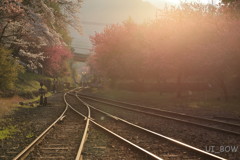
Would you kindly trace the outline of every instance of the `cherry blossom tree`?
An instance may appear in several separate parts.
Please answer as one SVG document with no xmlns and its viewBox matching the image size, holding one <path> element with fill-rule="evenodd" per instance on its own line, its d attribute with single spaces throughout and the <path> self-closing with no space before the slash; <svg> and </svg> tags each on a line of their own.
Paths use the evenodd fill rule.
<svg viewBox="0 0 240 160">
<path fill-rule="evenodd" d="M 80 31 L 80 24 L 77 16 L 76 15 L 76 10 L 80 8 L 81 1 L 54 0 L 49 1 L 45 0 L 10 0 L 0 0 L 0 45 L 13 50 L 13 54 L 15 57 L 19 57 L 22 62 L 28 67 L 32 69 L 36 69 L 43 66 L 39 61 L 43 61 L 44 57 L 43 50 L 46 46 L 53 46 L 66 45 L 64 37 L 66 36 L 67 25 L 73 26 Z"/>
<path fill-rule="evenodd" d="M 142 31 L 144 27 L 136 24 L 130 19 L 126 21 L 121 25 L 113 25 L 109 26 L 105 29 L 103 33 L 98 33 L 94 36 L 91 39 L 94 45 L 95 45 L 94 50 L 97 53 L 93 55 L 89 61 L 91 66 L 100 74 L 111 79 L 114 84 L 117 79 L 130 79 L 139 82 L 143 80 L 144 74 L 144 69 L 140 67 L 144 66 L 145 61 L 144 54 L 144 48 L 143 50 L 144 41 Z"/>
<path fill-rule="evenodd" d="M 177 97 L 181 97 L 182 93 L 184 89 L 183 82 L 188 79 L 201 79 L 202 82 L 215 80 L 222 90 L 226 101 L 229 96 L 227 86 L 227 79 L 239 75 L 239 54 L 240 32 L 238 28 L 240 21 L 239 15 L 233 6 L 226 5 L 215 7 L 211 5 L 189 4 L 183 4 L 178 8 L 172 8 L 164 10 L 162 16 L 152 22 L 142 25 L 137 24 L 127 21 L 122 24 L 109 26 L 101 33 L 97 33 L 92 39 L 95 54 L 90 58 L 89 63 L 92 69 L 99 74 L 112 79 L 129 79 L 127 80 L 142 79 L 153 80 L 161 83 L 163 80 L 176 80 L 175 88 L 177 93 Z"/>
<path fill-rule="evenodd" d="M 57 77 L 60 76 L 65 75 L 66 71 L 66 59 L 68 59 L 72 57 L 72 53 L 71 52 L 67 47 L 63 46 L 55 46 L 53 47 L 49 47 L 45 49 L 44 56 L 46 56 L 46 58 L 43 63 L 44 67 L 43 68 L 43 72 L 48 75 L 53 77 Z"/>
</svg>

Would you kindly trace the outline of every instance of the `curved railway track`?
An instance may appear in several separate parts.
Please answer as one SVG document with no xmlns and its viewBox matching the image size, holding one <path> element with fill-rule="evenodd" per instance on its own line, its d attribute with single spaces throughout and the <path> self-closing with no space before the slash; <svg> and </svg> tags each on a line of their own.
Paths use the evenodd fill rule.
<svg viewBox="0 0 240 160">
<path fill-rule="evenodd" d="M 64 94 L 64 100 L 66 104 L 66 107 L 64 111 L 55 122 L 50 125 L 47 129 L 19 154 L 13 160 L 22 159 L 77 159 L 75 160 L 84 159 L 99 159 L 99 157 L 106 159 L 156 159 L 160 160 L 165 159 L 209 159 L 226 160 L 223 158 L 215 155 L 178 141 L 160 134 L 137 125 L 98 109 L 82 100 L 77 94 L 76 89 L 74 89 Z M 111 147 L 109 143 L 104 146 L 96 147 L 96 143 L 102 140 L 103 145 L 107 141 L 111 143 Z M 103 155 L 93 155 L 101 152 L 108 152 L 108 156 L 100 157 Z M 99 135 L 105 136 L 107 138 L 103 139 Z"/>
<path fill-rule="evenodd" d="M 49 131 L 49 132 L 27 157 L 26 159 L 46 159 L 75 159 L 77 153 L 79 148 L 79 144 L 81 140 L 83 133 L 84 129 L 84 125 L 86 125 L 82 118 L 77 115 L 79 114 L 77 114 L 71 110 L 68 110 L 65 115 L 66 117 L 61 122 L 57 123 L 53 129 Z"/>
<path fill-rule="evenodd" d="M 87 107 L 91 108 L 92 117 L 91 121 L 99 123 L 104 126 L 110 130 L 115 132 L 120 135 L 142 147 L 147 149 L 151 152 L 155 154 L 164 159 L 224 159 L 224 158 L 217 156 L 196 148 L 186 144 L 165 136 L 147 129 L 131 123 L 125 120 L 105 112 L 90 105 L 85 102 L 78 97 L 79 102 L 80 101 Z M 71 94 L 71 96 L 76 97 L 77 94 Z M 76 101 L 74 106 L 77 106 Z M 81 110 L 81 108 L 77 108 Z"/>
<path fill-rule="evenodd" d="M 81 98 L 103 104 L 128 110 L 141 113 L 146 114 L 157 117 L 177 121 L 177 122 L 189 124 L 197 126 L 208 129 L 214 130 L 216 131 L 234 135 L 240 136 L 240 125 L 236 123 L 232 123 L 219 120 L 212 119 L 189 115 L 183 113 L 179 113 L 171 111 L 164 110 L 156 108 L 148 107 L 136 104 L 134 104 L 118 101 L 92 96 L 80 94 L 78 94 Z"/>
<path fill-rule="evenodd" d="M 127 145 L 134 150 L 141 154 L 141 157 L 139 158 L 133 158 L 136 159 L 142 159 L 143 156 L 144 158 L 145 159 L 152 159 L 161 160 L 163 159 L 153 153 L 148 151 L 145 149 L 141 147 L 135 143 L 132 142 L 126 139 L 115 132 L 111 130 L 110 130 L 97 122 L 91 116 L 90 111 L 92 112 L 91 108 L 84 102 L 79 99 L 73 103 L 72 104 L 73 99 L 72 98 L 70 103 L 70 100 L 68 104 L 70 108 L 83 117 L 84 117 L 89 120 L 92 124 L 99 129 L 99 128 L 109 135 L 115 138 L 116 138 L 122 142 L 126 145 Z M 67 94 L 76 97 L 77 97 L 77 95 L 69 94 Z M 84 104 L 85 107 L 83 107 L 82 108 L 81 103 Z M 81 101 L 80 105 L 78 100 L 80 100 Z M 119 152 L 117 151 L 115 150 L 115 152 Z M 129 156 L 125 157 L 128 158 L 128 157 Z M 79 106 L 81 107 L 76 107 Z M 91 132 L 90 130 L 89 132 Z M 115 159 L 117 159 L 116 157 Z"/>
<path fill-rule="evenodd" d="M 63 113 L 38 137 L 29 145 L 13 159 L 15 160 L 24 159 L 74 159 L 78 160 L 83 158 L 82 156 L 84 148 L 84 145 L 86 141 L 89 130 L 90 122 L 96 127 L 101 129 L 106 134 L 110 135 L 112 138 L 120 140 L 125 146 L 121 148 L 125 147 L 124 152 L 133 154 L 137 153 L 134 158 L 130 154 L 131 159 L 153 159 L 162 160 L 161 158 L 131 142 L 104 127 L 98 123 L 91 119 L 91 114 L 89 106 L 82 107 L 82 113 L 74 108 L 77 106 L 74 107 L 70 105 L 67 99 L 67 92 L 64 95 L 64 100 L 66 104 L 66 107 Z M 126 144 L 127 145 L 132 149 L 126 148 Z M 114 150 L 116 154 L 119 150 Z M 131 149 L 135 151 L 130 152 Z M 124 153 L 126 158 L 127 155 Z M 85 122 L 84 120 L 80 118 L 84 118 Z M 73 92 L 75 90 L 69 92 Z"/>
<path fill-rule="evenodd" d="M 66 94 L 65 92 L 64 96 L 64 100 L 66 104 L 65 110 L 63 112 L 48 128 L 44 131 L 30 144 L 17 155 L 14 159 L 14 160 L 23 159 L 73 159 L 78 156 L 80 151 L 79 144 L 81 142 L 82 137 L 84 125 L 88 126 L 87 125 L 87 122 L 85 125 L 83 120 L 81 120 L 79 116 L 74 113 L 73 111 L 69 110 L 69 107 L 65 98 Z"/>
</svg>

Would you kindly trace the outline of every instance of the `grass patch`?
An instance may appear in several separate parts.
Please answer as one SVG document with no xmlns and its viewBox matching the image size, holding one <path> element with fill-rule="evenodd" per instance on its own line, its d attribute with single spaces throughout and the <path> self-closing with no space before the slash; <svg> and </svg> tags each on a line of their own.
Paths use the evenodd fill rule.
<svg viewBox="0 0 240 160">
<path fill-rule="evenodd" d="M 1 118 L 5 115 L 11 114 L 14 111 L 18 110 L 20 108 L 33 108 L 37 106 L 37 105 L 34 104 L 34 106 L 26 105 L 19 105 L 19 102 L 29 103 L 32 102 L 39 101 L 39 96 L 37 97 L 32 98 L 34 99 L 30 99 L 26 100 L 18 96 L 13 96 L 15 97 L 7 98 L 0 98 L 0 118 Z M 52 95 L 53 94 L 49 92 L 45 95 L 48 97 Z"/>
<path fill-rule="evenodd" d="M 9 138 L 15 133 L 19 131 L 15 126 L 10 126 L 6 128 L 5 128 L 2 130 L 0 130 L 0 140 L 6 139 Z"/>
<path fill-rule="evenodd" d="M 7 98 L 1 98 L 0 101 L 0 118 L 4 115 L 10 113 L 11 113 L 12 110 L 17 107 L 17 106 L 19 102 L 24 100 L 24 99 L 18 96 L 13 96 L 15 97 Z"/>
<path fill-rule="evenodd" d="M 26 137 L 26 138 L 30 138 L 34 137 L 34 134 L 31 132 L 27 134 Z"/>
</svg>

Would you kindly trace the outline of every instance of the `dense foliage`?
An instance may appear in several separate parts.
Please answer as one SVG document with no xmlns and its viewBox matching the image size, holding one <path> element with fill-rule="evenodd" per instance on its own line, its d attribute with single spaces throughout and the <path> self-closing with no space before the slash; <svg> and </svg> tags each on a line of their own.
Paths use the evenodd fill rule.
<svg viewBox="0 0 240 160">
<path fill-rule="evenodd" d="M 47 74 L 47 75 L 51 75 L 53 77 L 57 77 L 62 75 L 66 75 L 67 71 L 66 65 L 65 64 L 67 59 L 71 58 L 72 55 L 70 50 L 65 47 L 61 46 L 53 46 L 55 47 L 46 48 L 45 51 L 45 56 L 47 57 L 43 64 L 44 64 L 43 72 Z"/>
<path fill-rule="evenodd" d="M 6 91 L 8 89 L 12 89 L 14 85 L 14 83 L 19 72 L 22 71 L 23 68 L 19 65 L 17 61 L 12 57 L 11 52 L 11 51 L 1 48 L 0 49 L 0 68 L 0 86 L 1 90 Z"/>
<path fill-rule="evenodd" d="M 46 48 L 52 48 L 61 46 L 61 48 L 68 48 L 68 46 L 71 42 L 71 39 L 67 31 L 67 27 L 70 26 L 74 28 L 80 32 L 81 29 L 78 17 L 76 15 L 79 11 L 81 0 L 75 0 L 71 1 L 65 0 L 0 0 L 0 45 L 3 48 L 10 49 L 12 52 L 12 57 L 27 69 L 29 70 L 36 71 L 42 70 L 42 68 L 51 67 L 58 67 L 56 68 L 49 68 L 50 72 L 45 72 L 50 75 L 58 74 L 59 66 L 62 67 L 60 70 L 64 69 L 66 64 L 61 58 L 58 65 L 51 65 L 52 60 L 47 60 L 52 57 L 56 57 L 55 53 L 53 52 L 46 51 Z M 64 61 L 67 61 L 70 56 L 66 56 Z M 0 54 L 3 54 L 2 49 Z M 63 55 L 59 55 L 60 58 Z M 52 72 L 56 71 L 56 73 Z"/>
<path fill-rule="evenodd" d="M 94 73 L 101 76 L 109 78 L 113 81 L 118 80 L 133 80 L 137 82 L 150 81 L 155 81 L 159 83 L 173 80 L 177 83 L 176 88 L 178 97 L 181 96 L 183 80 L 188 80 L 212 83 L 213 81 L 221 87 L 226 99 L 228 98 L 228 93 L 226 84 L 226 80 L 235 78 L 240 76 L 239 70 L 240 54 L 240 32 L 239 28 L 240 23 L 240 19 L 235 9 L 236 5 L 224 5 L 217 8 L 210 5 L 190 4 L 183 4 L 178 8 L 173 8 L 162 11 L 162 16 L 152 22 L 140 25 L 129 20 L 121 24 L 108 26 L 102 33 L 98 33 L 91 38 L 94 46 L 95 54 L 90 58 L 89 63 Z"/>
</svg>

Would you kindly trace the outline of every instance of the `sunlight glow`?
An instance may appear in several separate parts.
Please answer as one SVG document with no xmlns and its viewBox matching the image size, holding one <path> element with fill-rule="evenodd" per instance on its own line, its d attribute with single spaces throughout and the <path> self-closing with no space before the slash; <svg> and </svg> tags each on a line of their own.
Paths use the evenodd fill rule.
<svg viewBox="0 0 240 160">
<path fill-rule="evenodd" d="M 144 0 L 142 1 L 149 2 L 154 5 L 158 7 L 162 6 L 164 4 L 177 5 L 181 3 L 179 2 L 196 2 L 206 4 L 210 3 L 217 4 L 221 1 L 219 0 L 163 0 L 165 1 L 161 0 Z"/>
</svg>

